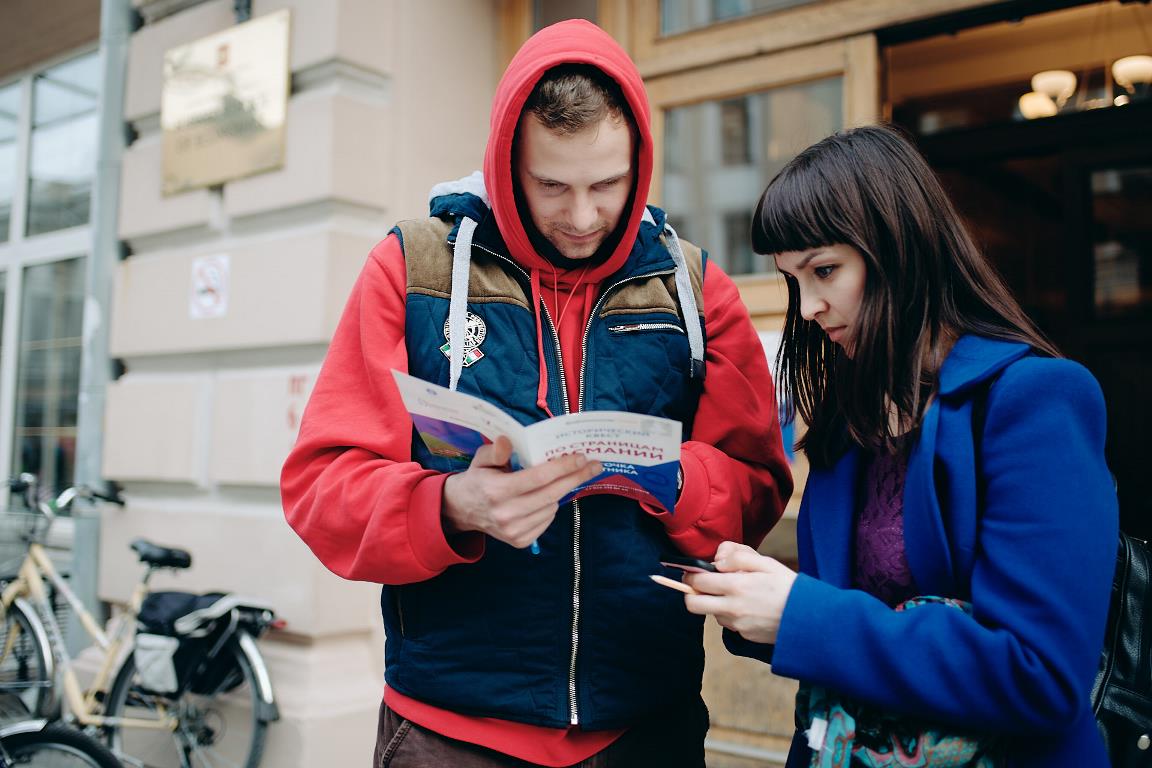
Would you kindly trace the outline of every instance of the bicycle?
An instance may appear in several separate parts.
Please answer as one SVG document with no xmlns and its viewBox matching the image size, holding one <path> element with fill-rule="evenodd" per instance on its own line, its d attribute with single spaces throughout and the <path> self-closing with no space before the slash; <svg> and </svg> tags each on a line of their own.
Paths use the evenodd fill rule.
<svg viewBox="0 0 1152 768">
<path fill-rule="evenodd" d="M 0 592 L 5 634 L 0 649 L 0 691 L 15 693 L 34 716 L 51 716 L 59 704 L 55 694 L 59 678 L 67 717 L 91 733 L 100 734 L 117 757 L 131 766 L 163 768 L 258 767 L 269 723 L 280 718 L 268 671 L 255 641 L 269 629 L 282 626 L 268 605 L 223 593 L 199 595 L 177 592 L 149 592 L 148 584 L 155 570 L 190 568 L 191 554 L 138 539 L 130 544 L 145 569 L 118 623 L 106 635 L 50 562 L 43 544 L 57 510 L 66 509 L 77 497 L 123 504 L 117 494 L 103 494 L 83 486 L 65 489 L 52 503 L 38 500 L 35 476 L 22 475 L 8 483 L 45 522 L 27 515 L 20 535 L 27 551 L 18 572 Z M 82 627 L 102 652 L 103 660 L 92 686 L 84 692 L 77 679 L 53 609 L 55 597 L 62 597 L 76 614 Z"/>
<path fill-rule="evenodd" d="M 20 765 L 32 768 L 122 768 L 122 763 L 101 743 L 78 730 L 59 723 L 41 719 L 16 722 L 0 727 L 0 768 L 15 768 Z"/>
</svg>

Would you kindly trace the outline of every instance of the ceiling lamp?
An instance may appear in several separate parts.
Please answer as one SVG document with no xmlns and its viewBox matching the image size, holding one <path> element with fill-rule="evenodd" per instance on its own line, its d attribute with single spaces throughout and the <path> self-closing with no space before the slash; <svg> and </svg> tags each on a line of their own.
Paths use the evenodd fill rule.
<svg viewBox="0 0 1152 768">
<path fill-rule="evenodd" d="M 1031 79 L 1032 90 L 1019 98 L 1018 105 L 1021 114 L 1028 119 L 1055 116 L 1076 90 L 1077 78 L 1073 72 L 1065 70 L 1047 70 L 1035 74 Z"/>
<path fill-rule="evenodd" d="M 1134 55 L 1117 59 L 1111 66 L 1112 75 L 1116 83 L 1132 94 L 1146 95 L 1150 84 L 1152 84 L 1152 56 L 1146 55 Z"/>
<path fill-rule="evenodd" d="M 1075 92 L 1077 83 L 1076 75 L 1072 72 L 1067 70 L 1046 70 L 1035 74 L 1031 79 L 1031 86 L 1033 91 L 1047 95 L 1055 102 L 1057 108 L 1061 108 Z"/>
<path fill-rule="evenodd" d="M 1058 112 L 1058 107 L 1052 98 L 1043 93 L 1032 91 L 1021 96 L 1018 101 L 1018 106 L 1021 114 L 1027 119 L 1032 119 L 1055 116 Z"/>
</svg>

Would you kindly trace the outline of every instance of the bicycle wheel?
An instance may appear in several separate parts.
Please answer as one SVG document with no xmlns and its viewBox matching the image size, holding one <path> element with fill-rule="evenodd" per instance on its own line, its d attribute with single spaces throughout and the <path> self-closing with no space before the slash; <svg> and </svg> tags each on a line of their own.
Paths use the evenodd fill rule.
<svg viewBox="0 0 1152 768">
<path fill-rule="evenodd" d="M 49 672 L 50 649 L 42 645 L 33 627 L 40 627 L 39 620 L 28 615 L 24 606 L 15 602 L 4 615 L 0 633 L 0 713 L 13 715 L 17 717 L 26 716 L 48 717 L 53 704 L 53 681 Z M 14 704 L 16 709 L 23 708 L 24 712 L 7 712 Z"/>
<path fill-rule="evenodd" d="M 169 715 L 175 716 L 177 723 L 175 731 L 132 726 L 107 726 L 105 730 L 110 749 L 128 765 L 141 765 L 150 768 L 258 768 L 263 751 L 267 722 L 260 719 L 257 705 L 258 695 L 252 666 L 237 644 L 231 641 L 222 651 L 217 664 L 236 664 L 243 678 L 233 690 L 202 695 L 187 690 L 179 695 L 158 695 L 142 689 L 139 683 L 134 657 L 130 656 L 119 671 L 108 695 L 105 713 L 108 717 L 131 718 L 155 722 Z"/>
<path fill-rule="evenodd" d="M 0 747 L 10 760 L 13 766 L 28 766 L 32 768 L 123 768 L 119 760 L 103 745 L 78 730 L 59 723 L 53 723 L 40 730 L 9 735 L 0 740 Z"/>
</svg>

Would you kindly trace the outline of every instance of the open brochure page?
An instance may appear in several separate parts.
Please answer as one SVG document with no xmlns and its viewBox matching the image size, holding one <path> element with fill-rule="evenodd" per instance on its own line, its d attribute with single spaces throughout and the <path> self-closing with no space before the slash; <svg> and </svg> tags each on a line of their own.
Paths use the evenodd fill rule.
<svg viewBox="0 0 1152 768">
<path fill-rule="evenodd" d="M 675 504 L 681 442 L 681 424 L 672 420 L 620 411 L 590 411 L 565 415 L 539 422 L 527 427 L 533 463 L 538 463 L 563 454 L 578 452 L 602 462 L 605 471 L 569 494 L 564 500 L 603 493 L 625 496 L 672 511 Z"/>
<path fill-rule="evenodd" d="M 563 501 L 595 494 L 623 495 L 670 511 L 674 509 L 680 453 L 681 423 L 651 416 L 615 411 L 593 411 L 557 416 L 525 427 L 498 407 L 478 397 L 454 391 L 394 370 L 393 374 L 416 429 L 429 451 L 465 469 L 478 448 L 504 435 L 511 440 L 514 452 L 512 463 L 514 469 L 539 464 L 557 456 L 578 452 L 602 462 L 605 471 L 568 494 Z"/>
<path fill-rule="evenodd" d="M 480 398 L 451 390 L 393 369 L 393 374 L 405 405 L 413 421 L 416 430 L 431 453 L 450 460 L 461 470 L 466 469 L 477 449 L 501 436 L 507 436 L 512 443 L 514 453 L 512 461 L 514 467 L 522 466 L 527 447 L 524 442 L 524 428 L 511 416 L 498 407 Z"/>
</svg>

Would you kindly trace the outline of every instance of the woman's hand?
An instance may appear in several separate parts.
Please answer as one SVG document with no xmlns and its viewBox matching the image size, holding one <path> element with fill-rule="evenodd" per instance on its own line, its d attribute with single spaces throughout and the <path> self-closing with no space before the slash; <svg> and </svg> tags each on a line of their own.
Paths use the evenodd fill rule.
<svg viewBox="0 0 1152 768">
<path fill-rule="evenodd" d="M 761 555 L 748 546 L 725 540 L 718 548 L 714 563 L 719 573 L 690 573 L 684 575 L 683 581 L 701 594 L 685 596 L 686 607 L 691 613 L 714 616 L 720 625 L 736 632 L 749 641 L 761 643 L 775 643 L 783 610 L 797 573 L 772 558 Z"/>
</svg>

